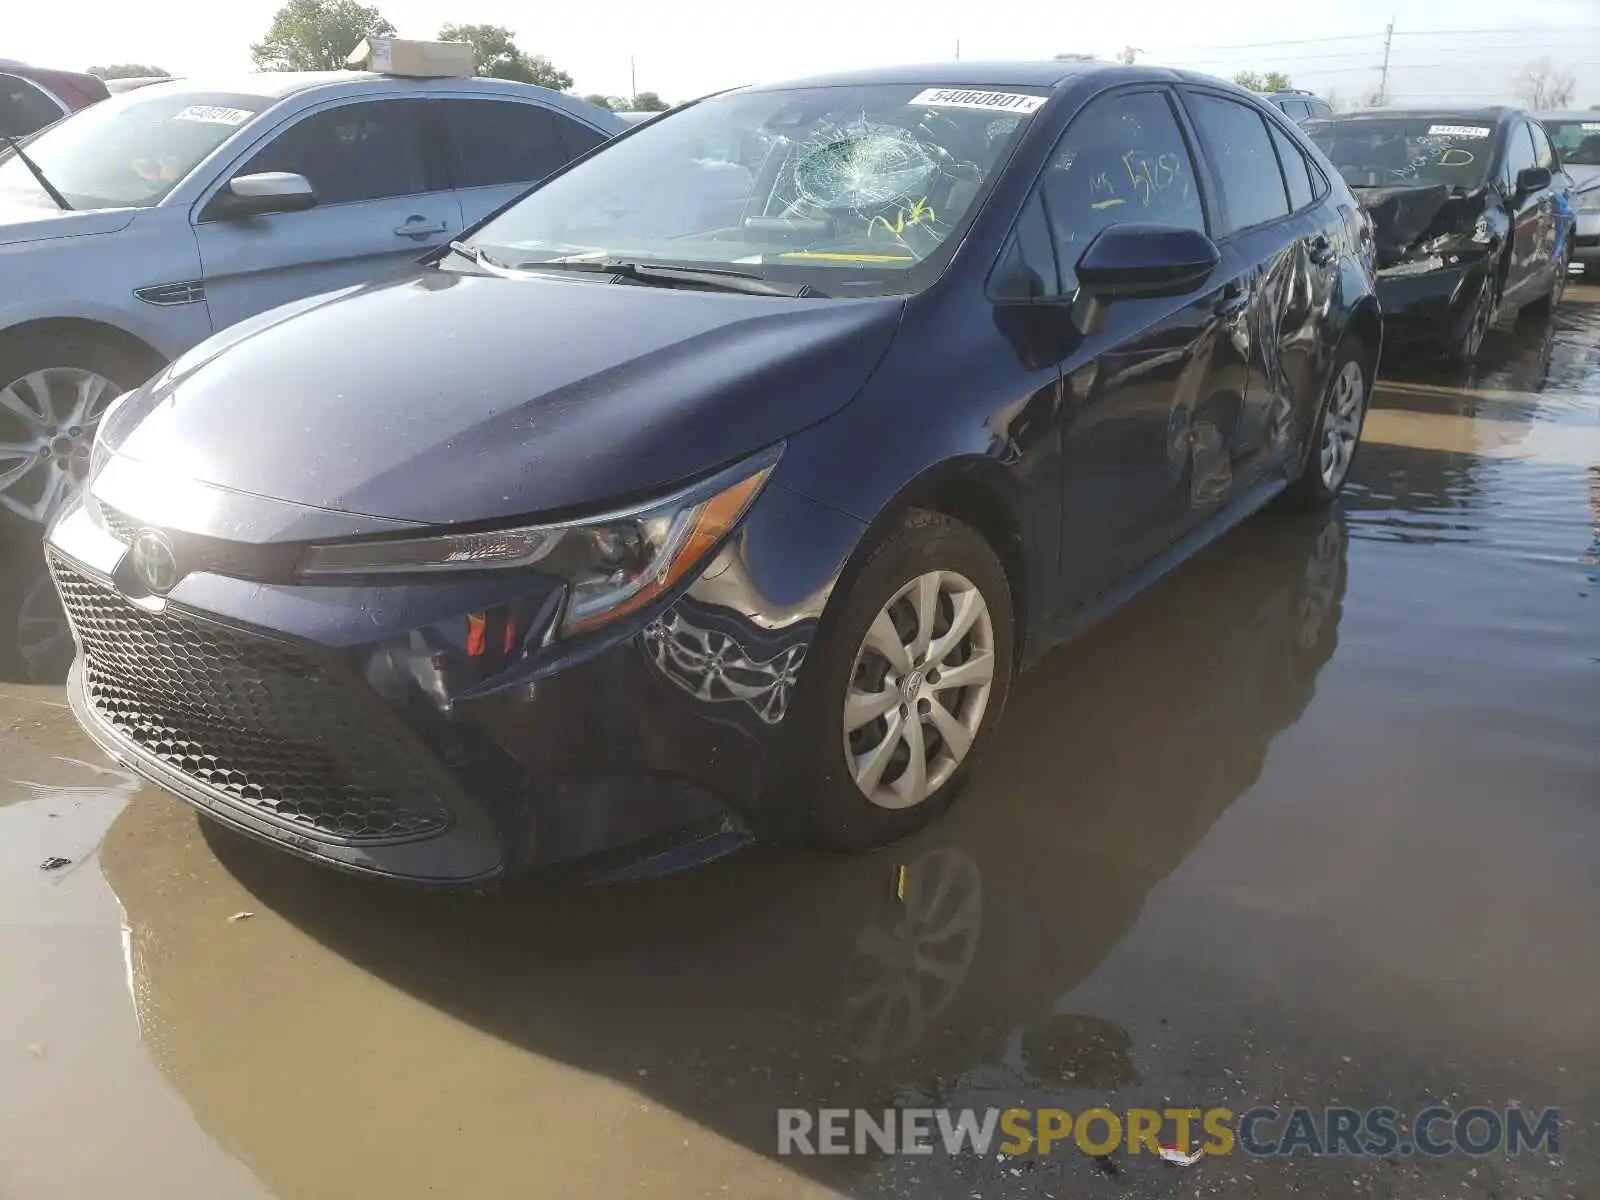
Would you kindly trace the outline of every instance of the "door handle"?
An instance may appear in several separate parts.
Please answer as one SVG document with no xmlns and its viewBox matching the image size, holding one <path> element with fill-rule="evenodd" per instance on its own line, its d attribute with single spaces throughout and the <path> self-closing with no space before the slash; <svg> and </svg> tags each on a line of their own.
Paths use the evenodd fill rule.
<svg viewBox="0 0 1600 1200">
<path fill-rule="evenodd" d="M 416 215 L 407 219 L 405 223 L 395 228 L 393 232 L 397 236 L 420 239 L 444 233 L 448 230 L 448 225 L 444 220 L 428 223 L 426 218 L 420 215 Z"/>
<path fill-rule="evenodd" d="M 1330 239 L 1324 234 L 1319 234 L 1309 242 L 1309 257 L 1313 264 L 1320 266 L 1327 266 L 1334 257 L 1334 248 Z"/>
</svg>

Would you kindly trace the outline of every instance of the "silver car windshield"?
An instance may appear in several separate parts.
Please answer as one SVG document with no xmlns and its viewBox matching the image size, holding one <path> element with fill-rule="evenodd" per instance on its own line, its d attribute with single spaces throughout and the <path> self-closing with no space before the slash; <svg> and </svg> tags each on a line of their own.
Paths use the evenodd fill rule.
<svg viewBox="0 0 1600 1200">
<path fill-rule="evenodd" d="M 234 93 L 173 92 L 163 88 L 153 92 L 142 90 L 106 99 L 55 124 L 24 144 L 25 152 L 75 209 L 146 207 L 159 203 L 200 161 L 276 101 L 269 97 Z M 39 185 L 24 163 L 8 152 L 0 163 L 0 192 L 38 193 Z"/>
<path fill-rule="evenodd" d="M 1600 112 L 1596 112 L 1596 120 L 1547 120 L 1542 123 L 1558 151 L 1563 164 L 1569 166 L 1600 167 Z"/>
<path fill-rule="evenodd" d="M 832 295 L 908 290 L 938 268 L 1044 95 L 1028 89 L 962 90 L 915 84 L 875 84 L 737 93 L 711 98 L 642 127 L 544 185 L 471 236 L 472 243 L 503 264 L 520 267 L 589 260 L 712 266 L 765 277 L 809 279 Z"/>
</svg>

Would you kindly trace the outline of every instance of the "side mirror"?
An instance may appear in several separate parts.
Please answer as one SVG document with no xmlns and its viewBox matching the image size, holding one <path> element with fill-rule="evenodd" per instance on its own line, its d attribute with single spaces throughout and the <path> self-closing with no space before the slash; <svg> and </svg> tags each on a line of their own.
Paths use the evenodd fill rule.
<svg viewBox="0 0 1600 1200">
<path fill-rule="evenodd" d="M 1527 195 L 1550 187 L 1552 183 L 1552 171 L 1548 168 L 1537 166 L 1526 168 L 1519 172 L 1516 181 L 1516 191 L 1519 196 Z"/>
<path fill-rule="evenodd" d="M 304 211 L 317 205 L 316 196 L 311 183 L 302 175 L 284 172 L 265 172 L 233 177 L 209 204 L 207 215 L 219 219 L 238 219 L 275 213 Z"/>
<path fill-rule="evenodd" d="M 1125 223 L 1105 228 L 1091 241 L 1075 265 L 1079 286 L 1073 319 L 1085 334 L 1093 333 L 1102 323 L 1107 305 L 1119 300 L 1182 296 L 1204 285 L 1221 261 L 1220 251 L 1208 236 L 1196 229 L 1150 223 Z"/>
</svg>

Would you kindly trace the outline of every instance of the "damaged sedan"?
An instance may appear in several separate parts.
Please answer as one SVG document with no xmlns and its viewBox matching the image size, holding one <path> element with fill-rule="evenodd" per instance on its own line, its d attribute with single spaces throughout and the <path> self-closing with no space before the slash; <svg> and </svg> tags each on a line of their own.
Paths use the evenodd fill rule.
<svg viewBox="0 0 1600 1200">
<path fill-rule="evenodd" d="M 1524 309 L 1548 309 L 1560 301 L 1572 248 L 1572 218 L 1562 166 L 1542 126 L 1522 110 L 1499 107 L 1452 111 L 1374 111 L 1306 123 L 1306 132 L 1341 173 L 1375 223 L 1380 298 L 1390 340 L 1413 343 L 1463 363 L 1475 360 L 1491 325 Z"/>
</svg>

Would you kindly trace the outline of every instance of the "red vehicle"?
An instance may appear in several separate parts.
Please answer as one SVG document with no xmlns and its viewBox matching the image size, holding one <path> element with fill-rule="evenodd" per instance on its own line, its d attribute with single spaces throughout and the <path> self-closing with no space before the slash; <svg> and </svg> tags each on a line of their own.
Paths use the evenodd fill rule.
<svg viewBox="0 0 1600 1200">
<path fill-rule="evenodd" d="M 97 77 L 84 73 L 38 68 L 0 59 L 0 132 L 13 137 L 26 136 L 69 114 L 106 98 L 109 94 L 106 84 Z"/>
</svg>

